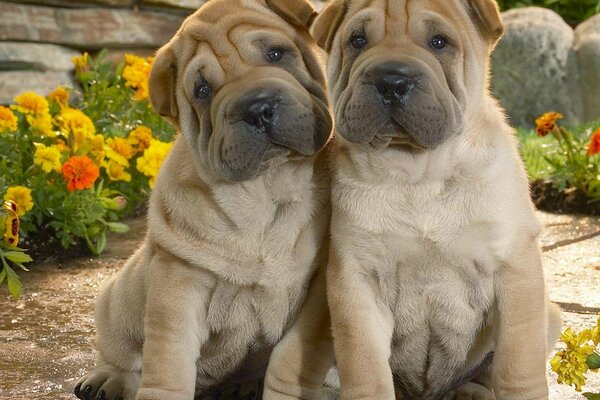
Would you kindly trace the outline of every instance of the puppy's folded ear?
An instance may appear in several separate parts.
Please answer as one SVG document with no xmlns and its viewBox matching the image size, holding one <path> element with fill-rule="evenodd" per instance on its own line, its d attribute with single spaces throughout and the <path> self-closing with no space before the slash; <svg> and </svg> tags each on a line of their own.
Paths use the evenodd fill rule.
<svg viewBox="0 0 600 400">
<path fill-rule="evenodd" d="M 335 35 L 335 34 L 341 25 L 348 10 L 348 0 L 331 0 L 319 15 L 312 26 L 311 33 L 321 48 L 330 53 Z"/>
<path fill-rule="evenodd" d="M 317 12 L 310 1 L 306 0 L 265 0 L 267 6 L 280 16 L 293 25 L 299 27 L 309 28 L 312 24 L 318 13 Z"/>
<path fill-rule="evenodd" d="M 504 28 L 501 17 L 499 8 L 496 0 L 468 0 L 467 2 L 473 18 L 477 25 L 491 42 L 494 47 L 504 33 Z"/>
<path fill-rule="evenodd" d="M 178 114 L 178 110 L 176 102 L 176 82 L 177 70 L 176 57 L 169 42 L 158 51 L 151 70 L 149 78 L 149 91 L 151 103 L 157 113 L 164 117 L 176 119 Z"/>
</svg>

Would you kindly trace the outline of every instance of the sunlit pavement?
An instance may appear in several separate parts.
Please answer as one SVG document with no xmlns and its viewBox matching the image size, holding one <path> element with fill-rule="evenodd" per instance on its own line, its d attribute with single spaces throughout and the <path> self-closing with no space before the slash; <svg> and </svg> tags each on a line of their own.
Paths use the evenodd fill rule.
<svg viewBox="0 0 600 400">
<path fill-rule="evenodd" d="M 23 273 L 24 292 L 19 302 L 9 299 L 4 286 L 0 290 L 0 399 L 75 399 L 71 394 L 75 383 L 94 363 L 94 335 L 93 312 L 95 298 L 101 284 L 117 271 L 143 238 L 144 232 L 144 219 L 129 220 L 132 229 L 128 234 L 110 237 L 106 253 L 99 259 L 78 259 L 62 264 L 47 264 L 34 267 L 30 273 Z M 546 229 L 540 241 L 543 247 L 547 281 L 551 300 L 559 303 L 563 309 L 565 324 L 577 329 L 586 325 L 591 325 L 600 309 L 600 218 L 564 216 L 538 213 Z M 552 400 L 585 399 L 571 388 L 555 384 L 555 376 L 549 371 Z M 586 389 L 590 391 L 600 391 L 600 374 L 592 374 Z"/>
</svg>

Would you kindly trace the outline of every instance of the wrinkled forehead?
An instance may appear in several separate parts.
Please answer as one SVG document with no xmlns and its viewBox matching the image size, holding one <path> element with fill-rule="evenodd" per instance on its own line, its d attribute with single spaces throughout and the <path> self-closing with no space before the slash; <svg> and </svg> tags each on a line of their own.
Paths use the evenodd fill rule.
<svg viewBox="0 0 600 400">
<path fill-rule="evenodd" d="M 470 18 L 465 0 L 349 0 L 348 9 L 344 22 L 343 31 L 347 34 L 353 31 L 376 31 L 385 36 L 399 36 L 410 34 L 414 28 L 425 26 L 440 28 L 446 31 L 472 27 L 469 21 L 468 26 L 464 25 Z"/>
<path fill-rule="evenodd" d="M 255 59 L 260 50 L 265 50 L 273 46 L 286 49 L 296 47 L 294 40 L 299 36 L 293 27 L 272 11 L 262 2 L 254 0 L 233 0 L 225 2 L 208 2 L 194 14 L 187 18 L 178 33 L 178 61 L 190 68 L 198 68 L 216 80 L 226 79 L 226 75 L 241 74 L 244 69 L 254 65 L 262 60 Z"/>
</svg>

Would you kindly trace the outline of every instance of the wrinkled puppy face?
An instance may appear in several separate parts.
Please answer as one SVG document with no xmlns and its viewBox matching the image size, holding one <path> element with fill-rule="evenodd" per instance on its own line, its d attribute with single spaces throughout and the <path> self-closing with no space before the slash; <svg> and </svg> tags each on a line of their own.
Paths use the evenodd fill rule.
<svg viewBox="0 0 600 400">
<path fill-rule="evenodd" d="M 317 19 L 313 28 L 313 34 L 321 45 L 330 53 L 329 76 L 332 89 L 337 131 L 345 138 L 368 149 L 396 146 L 413 151 L 434 149 L 462 130 L 468 104 L 486 90 L 486 63 L 491 49 L 503 32 L 496 1 L 489 0 L 333 0 Z"/>
<path fill-rule="evenodd" d="M 157 110 L 176 124 L 199 159 L 218 178 L 230 181 L 245 181 L 255 177 L 268 168 L 273 168 L 291 159 L 299 159 L 316 154 L 327 142 L 332 130 L 332 121 L 327 104 L 325 79 L 318 55 L 318 47 L 308 32 L 308 28 L 316 13 L 308 0 L 212 0 L 186 20 L 173 40 L 159 51 L 150 78 L 151 101 Z"/>
</svg>

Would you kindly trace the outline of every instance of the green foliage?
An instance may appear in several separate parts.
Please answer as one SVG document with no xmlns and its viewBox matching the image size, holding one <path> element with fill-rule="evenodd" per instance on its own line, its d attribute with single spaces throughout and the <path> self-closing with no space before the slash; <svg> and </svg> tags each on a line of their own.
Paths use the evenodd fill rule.
<svg viewBox="0 0 600 400">
<path fill-rule="evenodd" d="M 538 137 L 534 132 L 520 129 L 518 133 L 521 154 L 530 180 L 542 179 L 551 181 L 554 187 L 561 191 L 573 189 L 578 189 L 587 194 L 591 201 L 600 201 L 600 156 L 588 154 L 589 144 L 594 131 L 600 124 L 596 123 L 568 130 L 558 126 L 545 137 Z"/>
<path fill-rule="evenodd" d="M 120 220 L 142 208 L 148 197 L 160 164 L 168 151 L 175 132 L 165 121 L 152 110 L 147 98 L 147 79 L 152 60 L 126 55 L 126 63 L 115 66 L 106 60 L 103 51 L 96 60 L 88 60 L 87 55 L 74 60 L 82 91 L 58 89 L 46 98 L 33 93 L 26 93 L 18 97 L 10 108 L 0 107 L 0 192 L 0 199 L 9 200 L 18 205 L 20 227 L 16 242 L 35 254 L 50 253 L 86 244 L 91 254 L 97 255 L 103 252 L 108 232 L 124 233 L 129 229 Z M 25 251 L 9 241 L 9 226 L 0 224 L 0 284 L 6 280 L 10 294 L 17 299 L 22 289 L 16 270 L 25 268 L 22 264 L 32 261 Z"/>
<path fill-rule="evenodd" d="M 592 16 L 595 14 L 600 13 L 600 0 L 499 0 L 498 3 L 503 11 L 514 8 L 530 6 L 536 6 L 545 7 L 554 10 L 559 14 L 569 23 L 574 24 L 579 23 Z"/>
</svg>

